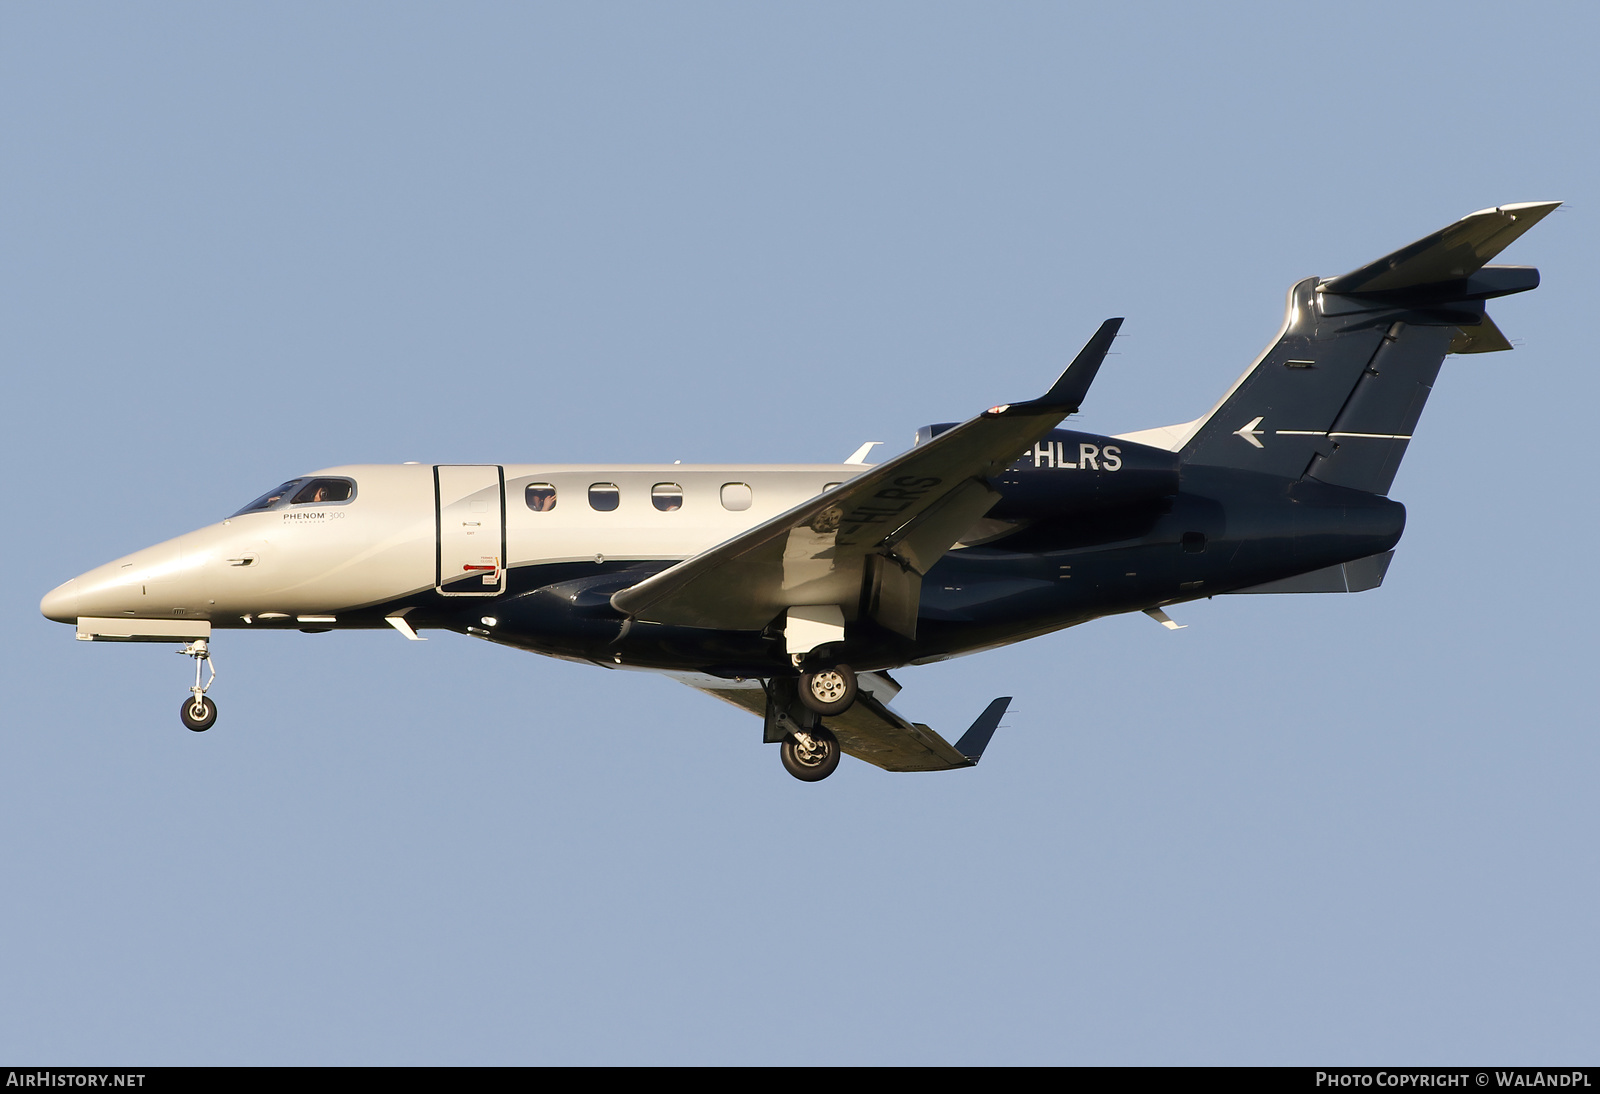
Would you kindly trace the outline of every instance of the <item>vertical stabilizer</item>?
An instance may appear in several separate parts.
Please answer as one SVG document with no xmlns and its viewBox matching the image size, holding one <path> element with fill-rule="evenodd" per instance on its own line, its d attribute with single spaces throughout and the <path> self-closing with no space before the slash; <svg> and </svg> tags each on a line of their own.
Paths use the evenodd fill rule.
<svg viewBox="0 0 1600 1094">
<path fill-rule="evenodd" d="M 1286 478 L 1312 477 L 1327 483 L 1380 494 L 1387 494 L 1446 354 L 1510 349 L 1509 343 L 1485 313 L 1485 301 L 1538 286 L 1537 269 L 1484 264 L 1560 203 L 1543 202 L 1504 206 L 1475 213 L 1403 249 L 1338 278 L 1302 280 L 1290 290 L 1284 327 L 1278 338 L 1178 446 L 1185 463 L 1238 468 Z"/>
</svg>

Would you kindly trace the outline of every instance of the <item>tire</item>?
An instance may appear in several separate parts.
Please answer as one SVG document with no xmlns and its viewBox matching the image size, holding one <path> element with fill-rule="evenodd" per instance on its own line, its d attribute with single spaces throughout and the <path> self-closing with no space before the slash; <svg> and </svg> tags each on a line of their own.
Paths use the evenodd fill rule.
<svg viewBox="0 0 1600 1094">
<path fill-rule="evenodd" d="M 204 732 L 214 724 L 217 718 L 217 709 L 215 704 L 209 697 L 201 696 L 198 701 L 192 696 L 183 701 L 180 711 L 180 718 L 186 728 L 195 732 Z M 194 713 L 197 706 L 201 709 L 198 716 Z"/>
<path fill-rule="evenodd" d="M 802 781 L 813 782 L 827 778 L 838 767 L 841 752 L 837 739 L 830 731 L 820 726 L 808 732 L 812 742 L 812 748 L 803 748 L 793 735 L 786 736 L 780 746 L 783 765 L 792 776 Z"/>
<path fill-rule="evenodd" d="M 801 704 L 811 711 L 824 716 L 840 715 L 851 707 L 857 697 L 857 679 L 852 669 L 844 664 L 832 668 L 802 674 L 799 680 L 798 697 Z"/>
</svg>

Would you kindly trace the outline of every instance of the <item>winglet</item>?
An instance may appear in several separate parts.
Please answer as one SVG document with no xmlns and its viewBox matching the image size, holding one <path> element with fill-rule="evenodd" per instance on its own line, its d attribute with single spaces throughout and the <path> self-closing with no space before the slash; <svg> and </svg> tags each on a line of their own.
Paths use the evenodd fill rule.
<svg viewBox="0 0 1600 1094">
<path fill-rule="evenodd" d="M 955 744 L 954 748 L 976 766 L 1012 700 L 1012 696 L 994 699 L 967 731 Z"/>
<path fill-rule="evenodd" d="M 1048 392 L 1040 398 L 1024 404 L 1013 404 L 1014 409 L 1039 410 L 1060 410 L 1065 414 L 1077 412 L 1124 320 L 1120 317 L 1106 320 Z"/>
</svg>

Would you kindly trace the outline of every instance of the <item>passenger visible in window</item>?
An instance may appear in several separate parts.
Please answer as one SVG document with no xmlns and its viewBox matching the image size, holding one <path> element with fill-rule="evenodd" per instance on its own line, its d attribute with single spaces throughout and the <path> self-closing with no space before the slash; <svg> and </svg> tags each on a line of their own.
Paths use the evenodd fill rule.
<svg viewBox="0 0 1600 1094">
<path fill-rule="evenodd" d="M 548 483 L 534 483 L 527 486 L 525 493 L 526 504 L 530 510 L 537 512 L 548 512 L 555 508 L 557 499 L 555 486 Z"/>
<path fill-rule="evenodd" d="M 652 503 L 657 510 L 665 512 L 675 511 L 681 508 L 683 503 L 683 497 L 681 485 L 674 483 L 659 483 L 652 487 Z"/>
</svg>

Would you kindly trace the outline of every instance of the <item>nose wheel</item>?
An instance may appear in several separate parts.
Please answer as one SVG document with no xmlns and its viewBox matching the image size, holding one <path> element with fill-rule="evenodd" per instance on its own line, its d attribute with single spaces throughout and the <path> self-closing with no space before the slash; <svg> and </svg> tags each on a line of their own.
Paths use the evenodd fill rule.
<svg viewBox="0 0 1600 1094">
<path fill-rule="evenodd" d="M 193 697 L 184 700 L 180 709 L 180 718 L 186 728 L 195 732 L 202 732 L 208 729 L 214 724 L 217 717 L 217 709 L 214 701 L 203 695 L 197 698 Z"/>
<path fill-rule="evenodd" d="M 180 709 L 180 719 L 185 727 L 194 732 L 202 732 L 208 729 L 215 723 L 217 716 L 217 706 L 206 694 L 216 676 L 206 639 L 198 639 L 177 652 L 195 659 L 195 684 L 190 688 L 191 696 L 184 701 Z M 202 669 L 209 670 L 209 675 L 202 685 Z"/>
</svg>

